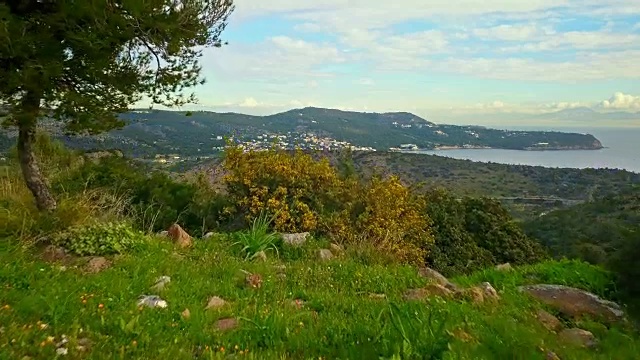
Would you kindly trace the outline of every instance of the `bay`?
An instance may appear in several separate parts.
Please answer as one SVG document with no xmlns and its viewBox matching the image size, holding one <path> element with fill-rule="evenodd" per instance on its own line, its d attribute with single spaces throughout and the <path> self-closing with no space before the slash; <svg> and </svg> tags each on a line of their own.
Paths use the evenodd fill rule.
<svg viewBox="0 0 640 360">
<path fill-rule="evenodd" d="M 540 130 L 585 133 L 592 134 L 602 142 L 604 148 L 599 150 L 532 151 L 493 149 L 457 149 L 447 150 L 417 151 L 422 153 L 481 162 L 487 162 L 520 165 L 525 165 L 564 168 L 622 169 L 633 172 L 640 173 L 640 128 L 586 127 L 574 128 L 560 127 L 556 128 L 529 126 L 519 126 L 517 127 L 501 128 L 509 130 Z"/>
</svg>

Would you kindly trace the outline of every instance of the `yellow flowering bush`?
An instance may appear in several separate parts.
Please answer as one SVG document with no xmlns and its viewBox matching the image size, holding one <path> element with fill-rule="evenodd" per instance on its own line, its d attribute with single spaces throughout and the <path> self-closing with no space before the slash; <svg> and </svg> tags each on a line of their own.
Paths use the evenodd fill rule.
<svg viewBox="0 0 640 360">
<path fill-rule="evenodd" d="M 403 185 L 397 177 L 383 179 L 375 177 L 365 186 L 360 186 L 359 191 L 350 190 L 351 200 L 341 212 L 334 214 L 327 219 L 325 228 L 328 234 L 336 240 L 351 242 L 365 241 L 369 243 L 374 243 L 375 247 L 401 261 L 416 264 L 423 264 L 429 247 L 433 244 L 434 238 L 430 230 L 431 222 L 425 212 L 425 204 L 424 199 L 413 195 L 409 188 Z"/>
<path fill-rule="evenodd" d="M 426 214 L 424 199 L 415 196 L 396 176 L 386 179 L 374 178 L 366 184 L 353 177 L 341 178 L 327 159 L 317 160 L 301 151 L 290 152 L 274 149 L 267 151 L 243 151 L 240 147 L 228 146 L 224 163 L 225 181 L 231 202 L 235 205 L 227 210 L 229 214 L 243 217 L 248 223 L 265 211 L 273 216 L 273 229 L 282 232 L 314 231 L 322 233 L 341 243 L 354 243 L 365 241 L 372 244 L 380 250 L 403 262 L 422 264 L 434 239 L 430 231 L 430 220 Z"/>
<path fill-rule="evenodd" d="M 274 215 L 274 230 L 282 232 L 292 232 L 313 231 L 318 227 L 319 214 L 340 183 L 336 170 L 326 160 L 316 161 L 311 156 L 300 151 L 291 152 L 275 149 L 268 151 L 244 151 L 238 147 L 228 145 L 225 156 L 224 167 L 226 172 L 225 181 L 229 195 L 236 205 L 227 212 L 244 216 L 246 221 L 250 221 L 264 211 Z"/>
</svg>

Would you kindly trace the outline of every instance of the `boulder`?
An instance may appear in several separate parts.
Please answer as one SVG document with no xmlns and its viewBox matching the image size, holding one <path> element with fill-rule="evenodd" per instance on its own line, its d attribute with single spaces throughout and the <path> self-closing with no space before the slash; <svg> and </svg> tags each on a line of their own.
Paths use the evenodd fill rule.
<svg viewBox="0 0 640 360">
<path fill-rule="evenodd" d="M 46 261 L 50 262 L 54 262 L 66 259 L 68 255 L 65 249 L 61 247 L 59 247 L 52 245 L 48 245 L 45 249 L 43 253 L 43 259 Z"/>
<path fill-rule="evenodd" d="M 181 313 L 181 317 L 186 320 L 188 320 L 190 317 L 191 316 L 190 311 L 188 308 L 184 308 L 186 309 L 182 312 Z"/>
<path fill-rule="evenodd" d="M 341 245 L 334 243 L 333 242 L 330 246 L 330 248 L 331 252 L 335 255 L 340 255 L 344 254 L 344 249 Z"/>
<path fill-rule="evenodd" d="M 225 318 L 218 320 L 215 324 L 216 328 L 221 331 L 226 331 L 231 330 L 238 327 L 239 326 L 239 322 L 237 319 L 233 318 Z"/>
<path fill-rule="evenodd" d="M 444 276 L 437 271 L 433 269 L 426 267 L 422 267 L 418 269 L 418 274 L 423 278 L 430 280 L 447 288 L 452 291 L 456 292 L 460 290 L 457 285 L 452 283 Z"/>
<path fill-rule="evenodd" d="M 495 266 L 496 270 L 503 271 L 509 271 L 513 270 L 513 267 L 509 264 L 511 263 L 504 263 L 506 264 L 502 264 Z"/>
<path fill-rule="evenodd" d="M 619 305 L 613 302 L 602 299 L 591 293 L 578 289 L 560 285 L 553 285 L 539 284 L 519 287 L 520 290 L 532 296 L 548 306 L 555 308 L 560 312 L 568 316 L 574 317 L 578 317 L 586 315 L 610 323 L 624 321 L 625 317 L 623 312 Z"/>
<path fill-rule="evenodd" d="M 473 287 L 460 291 L 458 294 L 462 295 L 462 297 L 469 299 L 474 303 L 479 304 L 484 302 L 485 298 L 484 294 L 484 290 L 479 287 Z"/>
<path fill-rule="evenodd" d="M 483 282 L 480 287 L 482 289 L 483 293 L 485 299 L 494 300 L 498 300 L 501 298 L 500 297 L 495 289 L 489 282 Z"/>
<path fill-rule="evenodd" d="M 161 276 L 156 279 L 155 283 L 151 288 L 152 291 L 154 291 L 158 292 L 164 290 L 167 284 L 171 282 L 171 278 L 168 276 Z"/>
<path fill-rule="evenodd" d="M 597 344 L 596 340 L 594 336 L 591 332 L 581 329 L 577 328 L 573 328 L 569 329 L 562 330 L 558 335 L 561 341 L 568 344 L 581 347 L 585 347 L 589 348 L 593 347 Z"/>
<path fill-rule="evenodd" d="M 203 239 L 209 239 L 213 237 L 214 235 L 215 237 L 215 233 L 213 232 L 210 232 L 206 233 L 203 237 Z"/>
<path fill-rule="evenodd" d="M 89 260 L 89 261 L 86 266 L 86 271 L 90 273 L 97 273 L 102 271 L 108 268 L 112 265 L 110 261 L 103 257 L 94 257 Z"/>
<path fill-rule="evenodd" d="M 307 239 L 310 234 L 309 232 L 305 232 L 301 233 L 289 233 L 281 234 L 284 243 L 291 246 L 301 246 L 305 243 Z"/>
<path fill-rule="evenodd" d="M 268 258 L 264 250 L 259 252 L 255 254 L 255 259 L 261 261 L 267 261 Z"/>
<path fill-rule="evenodd" d="M 191 236 L 187 233 L 177 224 L 173 224 L 168 230 L 168 234 L 171 239 L 181 248 L 186 248 L 192 246 L 192 240 Z"/>
<path fill-rule="evenodd" d="M 427 284 L 425 287 L 417 289 L 410 289 L 406 291 L 403 296 L 405 300 L 420 300 L 431 297 L 436 297 L 447 298 L 451 297 L 454 293 L 449 289 L 440 284 Z"/>
<path fill-rule="evenodd" d="M 318 258 L 323 261 L 327 261 L 333 259 L 334 256 L 332 252 L 328 249 L 321 249 L 317 251 L 318 255 Z"/>
<path fill-rule="evenodd" d="M 207 305 L 205 309 L 207 310 L 210 309 L 218 309 L 224 307 L 227 303 L 225 300 L 217 296 L 212 296 L 209 300 Z"/>
<path fill-rule="evenodd" d="M 544 310 L 541 309 L 536 312 L 536 317 L 539 322 L 548 330 L 554 332 L 560 330 L 563 326 L 562 322 L 553 315 Z"/>
</svg>

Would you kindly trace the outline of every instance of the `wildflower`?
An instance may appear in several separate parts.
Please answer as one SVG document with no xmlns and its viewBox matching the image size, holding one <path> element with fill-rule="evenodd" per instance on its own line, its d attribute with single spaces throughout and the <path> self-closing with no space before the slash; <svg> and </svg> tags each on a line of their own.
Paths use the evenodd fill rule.
<svg viewBox="0 0 640 360">
<path fill-rule="evenodd" d="M 4 310 L 9 310 L 11 308 L 10 305 L 7 304 L 2 307 Z"/>
<path fill-rule="evenodd" d="M 239 348 L 239 346 L 237 345 L 235 345 L 234 349 L 237 351 Z"/>
<path fill-rule="evenodd" d="M 41 330 L 43 330 L 47 328 L 48 326 L 48 325 L 44 323 L 40 323 L 39 326 Z"/>
<path fill-rule="evenodd" d="M 136 340 L 133 340 L 132 342 L 132 346 L 134 346 L 134 347 L 138 345 L 136 344 L 138 344 Z"/>
<path fill-rule="evenodd" d="M 222 345 L 219 350 L 221 352 L 225 352 L 225 349 Z"/>
<path fill-rule="evenodd" d="M 104 307 L 104 303 L 103 305 L 102 303 L 98 305 L 99 310 L 100 309 L 103 309 Z"/>
<path fill-rule="evenodd" d="M 54 337 L 50 336 L 49 335 L 46 339 L 46 342 L 49 343 L 53 343 L 55 339 Z"/>
</svg>

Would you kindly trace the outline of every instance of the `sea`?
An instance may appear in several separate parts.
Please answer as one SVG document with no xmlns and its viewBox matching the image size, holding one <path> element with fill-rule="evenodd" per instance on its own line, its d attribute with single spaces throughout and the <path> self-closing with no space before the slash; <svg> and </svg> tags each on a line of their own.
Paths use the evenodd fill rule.
<svg viewBox="0 0 640 360">
<path fill-rule="evenodd" d="M 475 161 L 521 165 L 527 165 L 560 168 L 571 168 L 622 169 L 640 174 L 640 127 L 613 128 L 599 127 L 561 127 L 555 128 L 531 126 L 519 126 L 500 129 L 513 130 L 525 130 L 530 131 L 539 130 L 584 133 L 592 134 L 600 141 L 605 148 L 598 150 L 533 151 L 493 149 L 463 149 L 420 151 L 420 153 L 431 154 L 458 159 L 463 159 Z"/>
</svg>

